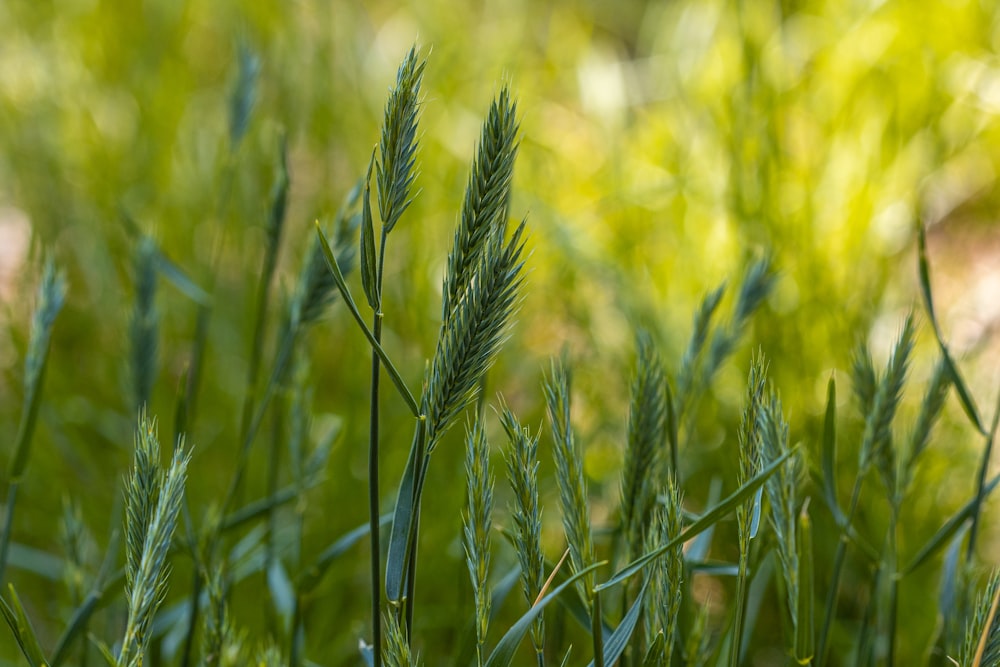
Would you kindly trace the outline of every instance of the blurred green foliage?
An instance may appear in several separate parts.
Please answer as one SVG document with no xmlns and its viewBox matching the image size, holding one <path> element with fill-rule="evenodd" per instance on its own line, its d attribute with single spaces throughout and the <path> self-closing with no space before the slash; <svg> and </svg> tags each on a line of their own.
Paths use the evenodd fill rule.
<svg viewBox="0 0 1000 667">
<path fill-rule="evenodd" d="M 330 220 L 367 165 L 398 59 L 415 40 L 430 48 L 420 138 L 418 197 L 397 229 L 386 260 L 384 345 L 416 387 L 437 335 L 441 278 L 481 118 L 503 79 L 516 90 L 523 131 L 511 211 L 529 214 L 530 274 L 518 324 L 490 379 L 487 397 L 500 390 L 525 425 L 542 421 L 541 368 L 564 348 L 576 365 L 575 425 L 585 450 L 597 524 L 612 512 L 623 445 L 634 326 L 648 327 L 675 374 L 700 297 L 757 257 L 771 253 L 781 273 L 778 288 L 700 409 L 682 453 L 691 507 L 701 506 L 713 475 L 734 484 L 737 463 L 721 443 L 733 441 L 751 345 L 764 349 L 791 423 L 792 437 L 816 461 L 827 378 L 840 377 L 841 445 L 851 461 L 861 427 L 846 384 L 852 351 L 866 338 L 885 351 L 907 310 L 918 307 L 913 234 L 920 220 L 930 227 L 932 264 L 940 249 L 945 334 L 972 329 L 961 347 L 983 362 L 969 376 L 985 415 L 995 386 L 996 358 L 989 334 L 1000 312 L 975 309 L 969 295 L 999 278 L 962 267 L 998 261 L 994 214 L 1000 204 L 1000 8 L 985 0 L 798 2 L 651 1 L 647 2 L 349 2 L 209 2 L 70 0 L 0 2 L 0 433 L 13 440 L 21 408 L 20 377 L 41 251 L 51 251 L 68 274 L 69 296 L 55 331 L 38 432 L 22 493 L 14 541 L 60 554 L 58 519 L 64 497 L 81 498 L 82 518 L 103 550 L 131 452 L 134 420 L 128 350 L 137 232 L 145 233 L 198 284 L 209 287 L 214 252 L 219 262 L 204 379 L 192 432 L 191 508 L 221 496 L 236 453 L 254 297 L 281 134 L 288 135 L 291 190 L 278 282 L 290 293 L 317 219 Z M 367 349 L 340 305 L 309 337 L 315 434 L 343 422 L 324 484 L 308 494 L 306 550 L 312 554 L 365 519 Z M 442 444 L 429 477 L 422 537 L 436 566 L 421 571 L 422 632 L 431 661 L 458 637 L 472 609 L 459 540 L 462 452 L 457 434 Z M 916 481 L 922 491 L 903 512 L 902 554 L 922 544 L 967 497 L 980 443 L 952 405 Z M 308 651 L 321 664 L 353 664 L 367 620 L 366 559 L 357 554 L 334 567 L 310 604 Z M 187 295 L 161 279 L 159 362 L 149 410 L 167 423 L 187 364 L 197 309 Z M 44 642 L 53 642 L 72 603 L 68 593 L 35 573 L 11 571 Z M 383 488 L 393 488 L 404 463 L 410 425 L 405 405 L 389 390 L 383 400 Z M 258 57 L 258 80 L 245 136 L 235 142 L 227 127 L 241 50 Z M 938 623 L 921 580 L 902 586 L 900 626 L 921 639 Z M 266 616 L 253 585 L 233 590 L 242 623 L 258 628 Z M 829 516 L 815 511 L 819 581 L 836 534 Z M 913 377 L 927 378 L 935 361 L 930 331 L 923 326 Z M 555 508 L 548 435 L 540 447 L 546 506 Z M 861 609 L 844 608 L 833 648 L 845 647 Z M 873 503 L 858 519 L 878 537 L 889 509 Z M 544 514 L 550 559 L 562 552 L 555 509 Z M 263 458 L 250 462 L 248 500 L 257 497 L 267 475 Z M 994 561 L 1000 535 L 988 527 L 980 543 L 986 561 Z M 867 575 L 858 562 L 844 579 L 844 601 Z M 926 646 L 900 646 L 901 665 L 920 657 Z M 181 563 L 173 575 L 178 587 L 190 577 Z M 15 657 L 4 639 L 0 660 Z"/>
</svg>

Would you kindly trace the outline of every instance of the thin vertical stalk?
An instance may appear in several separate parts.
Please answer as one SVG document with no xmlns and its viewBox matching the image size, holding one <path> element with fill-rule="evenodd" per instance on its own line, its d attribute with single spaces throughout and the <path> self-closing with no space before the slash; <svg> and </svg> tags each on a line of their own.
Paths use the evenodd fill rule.
<svg viewBox="0 0 1000 667">
<path fill-rule="evenodd" d="M 839 585 L 844 563 L 849 529 L 854 517 L 859 499 L 862 480 L 866 471 L 861 470 L 856 478 L 847 515 L 842 526 L 834 559 L 833 569 L 826 601 L 823 624 L 817 643 L 816 660 L 817 667 L 822 667 L 826 661 L 827 640 L 832 623 L 839 591 Z"/>
<path fill-rule="evenodd" d="M 600 595 L 598 591 L 593 591 L 591 626 L 594 650 L 594 667 L 604 667 L 604 653 L 603 628 Z"/>
<path fill-rule="evenodd" d="M 740 654 L 741 642 L 744 624 L 744 616 L 746 604 L 746 597 L 748 566 L 749 552 L 743 549 L 740 554 L 738 568 L 736 596 L 736 605 L 734 609 L 734 621 L 730 649 L 729 663 L 730 667 L 736 667 L 740 661 Z"/>
<path fill-rule="evenodd" d="M 372 614 L 372 624 L 374 667 L 380 667 L 382 659 L 381 650 L 381 592 L 379 480 L 379 383 L 381 366 L 379 357 L 373 350 L 372 356 L 370 411 L 369 466 L 368 470 L 369 486 L 369 531 L 371 552 Z M 388 230 L 384 225 L 382 229 L 377 272 L 377 292 L 381 300 L 385 247 Z M 376 342 L 381 345 L 381 335 L 383 314 L 380 307 L 373 315 L 372 332 Z"/>
<path fill-rule="evenodd" d="M 889 576 L 888 587 L 888 599 L 886 613 L 886 637 L 887 643 L 886 664 L 895 665 L 895 641 L 898 605 L 897 536 L 898 519 L 899 509 L 895 502 L 891 508 L 890 524 L 887 534 L 887 552 L 884 564 L 885 569 Z"/>
</svg>

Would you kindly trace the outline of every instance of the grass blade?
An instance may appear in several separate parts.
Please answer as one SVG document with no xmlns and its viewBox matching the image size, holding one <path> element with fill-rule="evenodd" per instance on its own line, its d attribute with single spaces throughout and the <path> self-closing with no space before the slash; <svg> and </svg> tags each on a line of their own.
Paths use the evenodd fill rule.
<svg viewBox="0 0 1000 667">
<path fill-rule="evenodd" d="M 559 596 L 565 589 L 584 577 L 590 575 L 598 568 L 606 564 L 602 561 L 594 564 L 574 574 L 530 608 L 505 634 L 498 643 L 486 662 L 484 667 L 508 667 L 512 664 L 516 650 L 533 623 L 536 616 L 542 612 L 546 606 Z"/>
<path fill-rule="evenodd" d="M 378 285 L 378 262 L 376 252 L 374 234 L 374 227 L 370 200 L 371 196 L 371 188 L 370 183 L 375 159 L 374 150 L 368 168 L 362 201 L 361 244 L 360 250 L 362 286 L 369 305 L 377 314 L 381 308 L 381 297 Z"/>
<path fill-rule="evenodd" d="M 398 605 L 402 604 L 402 593 L 405 583 L 405 575 L 409 554 L 410 536 L 414 521 L 414 503 L 419 466 L 418 457 L 422 458 L 424 432 L 422 421 L 418 426 L 399 487 L 394 510 L 387 555 L 385 582 L 386 595 L 390 604 Z"/>
<path fill-rule="evenodd" d="M 934 309 L 930 280 L 929 265 L 926 244 L 926 230 L 923 224 L 918 224 L 918 263 L 920 284 L 925 306 L 944 360 L 948 367 L 963 409 L 974 427 L 983 435 L 987 435 L 973 399 L 943 339 Z"/>
<path fill-rule="evenodd" d="M 948 541 L 976 511 L 981 499 L 977 497 L 971 500 L 952 516 L 918 552 L 900 572 L 900 576 L 906 576 L 918 568 L 935 555 L 946 545 Z M 1000 483 L 1000 475 L 996 475 L 983 489 L 982 498 L 985 499 Z"/>
<path fill-rule="evenodd" d="M 605 665 L 613 665 L 625 651 L 638 624 L 642 609 L 648 584 L 648 580 L 642 586 L 633 604 L 618 626 L 604 642 L 603 660 Z M 594 667 L 594 661 L 590 662 L 588 667 Z"/>
<path fill-rule="evenodd" d="M 622 569 L 604 583 L 598 585 L 595 590 L 600 591 L 611 588 L 627 580 L 672 547 L 683 543 L 714 525 L 751 496 L 775 473 L 797 449 L 793 447 L 765 467 L 755 476 L 695 521 L 678 536 L 654 550 L 643 555 Z"/>
<path fill-rule="evenodd" d="M 827 393 L 827 400 L 825 413 L 821 456 L 823 479 L 823 490 L 827 503 L 831 509 L 836 507 L 839 512 L 839 503 L 837 499 L 836 466 L 836 386 L 835 379 L 831 376 L 828 382 Z"/>
<path fill-rule="evenodd" d="M 336 258 L 317 220 L 316 225 L 318 237 L 329 267 L 332 272 L 338 288 L 349 310 L 354 317 L 369 343 L 385 367 L 398 391 L 415 417 L 421 417 L 421 412 L 415 399 L 403 380 L 398 371 L 374 336 L 361 315 L 352 297 Z"/>
<path fill-rule="evenodd" d="M 26 659 L 32 667 L 45 667 L 46 663 L 35 632 L 25 613 L 19 598 L 13 585 L 9 583 L 8 590 L 10 597 L 10 604 L 0 596 L 0 610 L 18 645 Z"/>
</svg>

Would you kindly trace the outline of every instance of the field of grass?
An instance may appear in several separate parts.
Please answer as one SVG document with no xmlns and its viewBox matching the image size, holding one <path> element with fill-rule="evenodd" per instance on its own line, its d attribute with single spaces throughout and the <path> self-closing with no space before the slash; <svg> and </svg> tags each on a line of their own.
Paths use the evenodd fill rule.
<svg viewBox="0 0 1000 667">
<path fill-rule="evenodd" d="M 998 357 L 1000 102 L 1000 12 L 989 3 L 704 2 L 411 4 L 114 2 L 75 0 L 59 7 L 18 0 L 0 5 L 0 394 L 1 594 L 0 665 L 587 665 L 1000 665 L 994 456 Z"/>
</svg>

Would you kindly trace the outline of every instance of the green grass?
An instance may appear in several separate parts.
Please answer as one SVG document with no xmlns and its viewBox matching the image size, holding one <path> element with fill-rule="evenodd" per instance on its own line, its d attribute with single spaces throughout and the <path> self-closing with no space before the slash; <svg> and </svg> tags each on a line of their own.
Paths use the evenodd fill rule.
<svg viewBox="0 0 1000 667">
<path fill-rule="evenodd" d="M 580 238 L 564 242 L 571 281 L 561 294 L 531 280 L 535 257 L 552 251 L 554 232 L 523 213 L 514 162 L 533 148 L 520 134 L 533 105 L 498 84 L 470 155 L 464 192 L 422 166 L 426 125 L 438 122 L 422 88 L 435 71 L 416 47 L 402 57 L 366 167 L 345 182 L 340 212 L 309 229 L 297 278 L 279 270 L 291 235 L 289 197 L 304 174 L 290 168 L 287 135 L 281 131 L 266 152 L 271 193 L 260 204 L 260 242 L 234 281 L 230 245 L 246 246 L 233 226 L 241 197 L 261 63 L 244 47 L 237 62 L 221 176 L 211 206 L 224 224 L 208 228 L 208 250 L 199 261 L 178 254 L 136 222 L 127 223 L 133 287 L 118 414 L 110 418 L 96 407 L 107 389 L 96 389 L 84 413 L 43 390 L 46 374 L 65 392 L 67 367 L 47 364 L 73 292 L 51 260 L 43 266 L 25 351 L 19 423 L 13 428 L 0 558 L 3 615 L 12 641 L 0 659 L 29 664 L 191 665 L 472 664 L 630 665 L 898 664 L 954 658 L 964 665 L 994 664 L 998 650 L 997 578 L 983 576 L 978 547 L 989 519 L 989 461 L 998 417 L 985 418 L 936 318 L 924 226 L 917 225 L 914 251 L 924 314 L 898 317 L 898 336 L 886 359 L 866 341 L 857 348 L 851 373 L 828 378 L 825 414 L 807 378 L 794 382 L 800 353 L 782 345 L 775 308 L 787 277 L 779 252 L 751 251 L 728 271 L 740 277 L 706 293 L 686 326 L 684 307 L 659 320 L 642 316 L 629 271 L 590 256 Z M 616 366 L 589 354 L 598 344 L 538 342 L 553 359 L 541 383 L 507 379 L 539 375 L 508 350 L 522 308 L 538 297 L 553 310 L 599 294 L 586 286 L 609 275 L 632 310 Z M 128 473 L 110 458 L 96 465 L 108 494 L 68 501 L 62 539 L 46 539 L 31 503 L 46 500 L 50 452 L 33 444 L 37 424 L 52 432 L 92 420 L 96 433 L 135 432 Z M 962 490 L 961 507 L 932 513 L 930 530 L 914 517 L 929 456 L 949 446 L 943 427 L 975 432 L 983 444 L 975 487 Z M 421 235 L 453 243 L 434 249 L 443 273 L 438 294 L 427 274 L 394 266 Z M 730 206 L 742 220 L 766 213 L 755 190 L 774 186 L 735 169 Z M 422 198 L 451 198 L 457 211 L 453 231 L 420 214 Z M 817 357 L 844 359 L 864 330 L 830 348 L 822 337 L 802 342 Z M 760 46 L 749 27 L 741 47 L 751 79 Z M 945 620 L 933 634 L 907 622 L 928 609 Z M 246 364 L 226 370 L 222 343 L 246 352 Z M 752 107 L 768 82 L 758 81 L 737 95 Z M 940 591 L 920 581 L 932 566 L 940 569 Z M 731 128 L 734 155 L 751 125 Z M 924 329 L 935 338 L 929 354 L 917 342 Z M 508 484 L 494 483 L 501 450 Z M 362 456 L 367 466 L 330 465 L 331 454 L 342 463 Z M 914 381 L 915 367 L 932 365 L 926 381 Z M 154 408 L 166 433 L 163 456 Z M 854 404 L 837 403 L 837 383 Z"/>
</svg>

